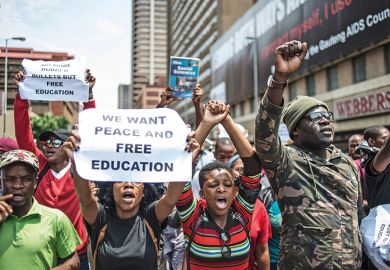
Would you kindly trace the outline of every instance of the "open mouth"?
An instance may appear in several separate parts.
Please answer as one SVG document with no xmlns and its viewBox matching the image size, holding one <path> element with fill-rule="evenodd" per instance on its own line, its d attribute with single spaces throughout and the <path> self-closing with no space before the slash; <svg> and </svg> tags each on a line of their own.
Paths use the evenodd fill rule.
<svg viewBox="0 0 390 270">
<path fill-rule="evenodd" d="M 130 190 L 126 190 L 122 193 L 122 197 L 124 201 L 129 202 L 133 201 L 135 198 L 135 194 Z"/>
<path fill-rule="evenodd" d="M 227 206 L 227 202 L 225 198 L 217 198 L 216 201 L 216 205 L 218 209 L 225 209 Z"/>
<path fill-rule="evenodd" d="M 329 127 L 328 127 L 321 129 L 320 132 L 325 135 L 332 135 L 333 134 L 333 130 Z"/>
<path fill-rule="evenodd" d="M 12 201 L 17 202 L 23 201 L 25 196 L 22 194 L 13 194 Z"/>
<path fill-rule="evenodd" d="M 48 149 L 46 152 L 46 156 L 49 157 L 55 154 L 56 150 L 52 149 Z"/>
</svg>

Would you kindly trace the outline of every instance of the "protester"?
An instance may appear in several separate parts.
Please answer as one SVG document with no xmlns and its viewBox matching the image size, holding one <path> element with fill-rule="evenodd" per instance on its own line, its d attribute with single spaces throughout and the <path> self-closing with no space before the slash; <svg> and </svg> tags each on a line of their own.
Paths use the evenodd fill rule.
<svg viewBox="0 0 390 270">
<path fill-rule="evenodd" d="M 39 170 L 37 187 L 35 193 L 36 200 L 43 205 L 50 207 L 59 209 L 67 215 L 72 222 L 82 242 L 77 248 L 77 250 L 80 260 L 80 270 L 88 270 L 89 266 L 87 253 L 88 239 L 87 234 L 80 210 L 80 207 L 74 187 L 70 171 L 71 166 L 68 159 L 57 154 L 57 150 L 69 136 L 69 132 L 64 130 L 50 131 L 43 132 L 39 137 L 42 142 L 44 149 L 44 154 L 39 150 L 35 143 L 32 131 L 29 114 L 29 101 L 21 99 L 18 92 L 15 97 L 14 110 L 14 117 L 16 138 L 20 148 L 32 152 L 38 157 L 40 166 Z M 89 85 L 89 101 L 84 103 L 84 109 L 95 108 L 95 103 L 92 90 L 96 80 L 87 68 L 85 78 Z M 15 75 L 15 81 L 17 84 L 24 80 L 24 73 L 21 71 Z"/>
<path fill-rule="evenodd" d="M 268 88 L 261 102 L 260 109 L 256 119 L 255 139 L 256 149 L 266 172 L 271 185 L 277 195 L 280 208 L 282 212 L 281 254 L 280 258 L 279 269 L 359 269 L 361 262 L 361 238 L 359 230 L 359 222 L 364 216 L 359 180 L 355 165 L 351 159 L 332 144 L 334 136 L 333 116 L 325 103 L 312 97 L 300 96 L 291 101 L 284 109 L 283 93 L 290 75 L 300 67 L 307 52 L 307 44 L 296 41 L 291 41 L 279 46 L 275 52 L 275 72 L 268 82 Z M 286 125 L 293 144 L 285 146 L 281 143 L 278 133 L 279 124 L 282 117 Z"/>
<path fill-rule="evenodd" d="M 348 155 L 354 160 L 360 160 L 362 157 L 362 155 L 356 151 L 356 148 L 359 146 L 363 139 L 361 135 L 359 134 L 355 134 L 351 136 L 350 136 L 348 140 Z"/>
<path fill-rule="evenodd" d="M 250 231 L 251 243 L 251 249 L 249 265 L 249 269 L 270 270 L 270 257 L 268 245 L 268 241 L 272 235 L 270 222 L 265 205 L 257 198 L 254 208 L 252 216 L 252 222 Z M 239 177 L 239 175 L 243 173 L 244 168 L 244 164 L 238 154 L 236 154 L 229 160 L 228 165 L 232 170 L 234 177 Z"/>
<path fill-rule="evenodd" d="M 162 233 L 163 246 L 163 250 L 162 252 L 164 257 L 165 265 L 163 269 L 172 270 L 182 270 L 185 248 L 184 235 L 182 230 L 180 218 L 178 214 L 176 208 L 170 215 L 168 219 L 168 224 Z"/>
<path fill-rule="evenodd" d="M 214 158 L 213 160 L 208 159 L 206 159 L 210 161 L 206 164 L 213 162 L 211 161 L 219 161 L 226 164 L 236 151 L 236 149 L 233 143 L 230 138 L 226 137 L 221 137 L 223 138 L 218 138 L 215 145 L 214 154 L 213 152 Z M 192 189 L 196 199 L 200 199 L 200 197 L 199 192 L 201 188 L 199 182 L 199 175 L 200 171 L 199 170 L 195 172 L 195 173 L 192 180 Z M 203 165 L 206 162 L 202 162 Z"/>
<path fill-rule="evenodd" d="M 14 139 L 10 138 L 2 137 L 4 138 L 0 138 L 0 155 L 4 153 L 12 150 L 16 150 L 20 148 L 19 147 L 17 143 Z"/>
<path fill-rule="evenodd" d="M 251 250 L 250 263 L 251 269 L 266 270 L 270 270 L 270 256 L 268 244 L 268 240 L 272 237 L 272 231 L 269 218 L 266 207 L 264 205 L 259 199 L 257 199 L 253 210 L 251 230 L 250 229 L 251 243 Z"/>
<path fill-rule="evenodd" d="M 389 130 L 383 126 L 370 126 L 364 132 L 364 138 L 368 145 L 361 150 L 366 154 L 362 164 L 365 168 L 365 177 L 368 190 L 368 204 L 370 210 L 380 205 L 390 204 L 390 166 L 389 168 L 390 160 L 390 149 Z M 373 270 L 377 269 L 371 260 L 365 257 L 364 258 L 363 262 L 365 270 Z M 377 225 L 374 223 L 383 224 L 383 220 L 374 221 L 373 227 L 369 229 L 370 233 L 376 230 Z"/>
<path fill-rule="evenodd" d="M 383 126 L 371 126 L 364 131 L 364 138 L 367 142 L 369 147 L 374 147 L 381 150 L 378 152 L 374 148 L 372 154 L 368 154 L 368 155 L 365 167 L 365 176 L 368 189 L 369 207 L 370 209 L 380 205 L 390 203 L 390 172 L 388 166 L 389 152 L 385 151 L 389 149 L 389 142 L 385 143 L 386 140 L 389 136 L 389 130 Z"/>
<path fill-rule="evenodd" d="M 277 270 L 279 261 L 280 249 L 280 237 L 282 221 L 281 212 L 275 194 L 272 189 L 266 176 L 262 173 L 262 178 L 261 182 L 262 184 L 262 188 L 258 196 L 258 197 L 263 203 L 267 210 L 268 216 L 270 221 L 272 233 L 271 232 L 272 237 L 268 241 L 268 249 L 270 257 L 270 270 Z"/>
<path fill-rule="evenodd" d="M 269 218 L 271 226 L 272 233 L 272 237 L 268 240 L 268 245 L 270 257 L 270 270 L 278 270 L 277 266 L 279 262 L 280 248 L 280 237 L 282 221 L 281 211 L 280 210 L 276 198 L 267 206 L 267 211 Z"/>
<path fill-rule="evenodd" d="M 214 126 L 221 122 L 229 134 L 244 164 L 244 173 L 240 178 L 239 191 L 236 196 L 234 185 L 234 176 L 228 165 L 218 161 L 207 164 L 200 170 L 199 179 L 201 188 L 200 192 L 201 200 L 196 201 L 190 183 L 186 184 L 184 191 L 177 203 L 177 207 L 182 223 L 184 233 L 188 242 L 185 263 L 186 269 L 212 269 L 216 268 L 233 269 L 245 269 L 249 268 L 250 242 L 249 232 L 251 225 L 252 212 L 257 195 L 260 189 L 259 176 L 261 168 L 259 161 L 250 144 L 236 126 L 228 114 L 229 106 L 217 101 L 210 101 L 206 107 L 202 121 L 197 130 L 198 141 L 203 141 Z"/>
<path fill-rule="evenodd" d="M 22 150 L 12 150 L 2 155 L 0 160 L 1 180 L 4 186 L 4 196 L 0 196 L 0 269 L 24 270 L 65 269 L 78 269 L 79 265 L 79 260 L 76 251 L 77 245 L 81 243 L 79 238 L 71 222 L 61 211 L 43 206 L 36 201 L 33 196 L 34 188 L 37 183 L 37 174 L 39 167 L 37 158 L 33 153 Z M 63 264 L 56 267 L 57 263 L 57 258 L 62 258 Z"/>
<path fill-rule="evenodd" d="M 357 151 L 356 150 L 363 140 L 362 136 L 358 134 L 353 134 L 348 140 L 348 154 L 353 160 L 357 168 L 361 185 L 362 195 L 365 212 L 367 215 L 369 210 L 368 205 L 368 196 L 367 185 L 365 179 L 365 174 L 364 170 L 361 165 L 362 155 Z"/>
<path fill-rule="evenodd" d="M 66 154 L 71 161 L 73 172 L 74 185 L 81 205 L 81 211 L 91 238 L 92 247 L 94 254 L 96 270 L 121 269 L 143 269 L 148 270 L 157 269 L 158 244 L 164 221 L 172 211 L 184 187 L 184 183 L 170 182 L 166 194 L 160 199 L 156 200 L 157 194 L 155 185 L 138 182 L 114 182 L 107 194 L 110 197 L 107 208 L 100 204 L 93 195 L 88 181 L 79 176 L 73 157 L 73 153 L 78 147 L 79 136 L 75 133 L 64 144 L 60 149 L 62 154 Z M 190 138 L 187 149 L 197 149 L 199 145 L 194 138 Z"/>
</svg>

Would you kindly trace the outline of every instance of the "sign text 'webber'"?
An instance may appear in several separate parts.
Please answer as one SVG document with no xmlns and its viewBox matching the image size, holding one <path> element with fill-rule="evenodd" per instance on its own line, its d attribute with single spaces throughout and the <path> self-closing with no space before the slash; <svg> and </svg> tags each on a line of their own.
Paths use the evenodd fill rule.
<svg viewBox="0 0 390 270">
<path fill-rule="evenodd" d="M 340 100 L 336 102 L 334 110 L 335 114 L 335 118 L 339 120 L 350 117 L 355 117 L 381 113 L 388 112 L 390 111 L 390 89 L 389 89 L 378 92 L 375 92 L 358 96 L 355 96 Z"/>
</svg>

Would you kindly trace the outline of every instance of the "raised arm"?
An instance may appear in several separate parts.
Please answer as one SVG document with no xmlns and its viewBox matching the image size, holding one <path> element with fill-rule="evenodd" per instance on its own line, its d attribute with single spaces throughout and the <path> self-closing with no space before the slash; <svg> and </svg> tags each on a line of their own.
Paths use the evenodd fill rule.
<svg viewBox="0 0 390 270">
<path fill-rule="evenodd" d="M 14 122 L 16 139 L 18 144 L 21 149 L 29 151 L 34 153 L 39 159 L 40 163 L 42 163 L 42 158 L 45 158 L 41 152 L 37 147 L 35 143 L 31 126 L 29 112 L 29 104 L 28 100 L 22 100 L 19 94 L 19 90 L 17 90 L 17 94 L 15 95 L 14 108 Z M 19 83 L 23 81 L 25 77 L 23 71 L 19 71 L 14 77 L 14 80 L 19 88 Z"/>
<path fill-rule="evenodd" d="M 170 182 L 168 186 L 167 193 L 157 202 L 155 210 L 157 219 L 161 223 L 166 219 L 173 210 L 182 192 L 186 182 Z M 198 143 L 194 137 L 196 132 L 191 132 L 188 137 L 188 143 L 185 150 L 189 152 L 194 151 L 198 151 L 200 147 Z M 194 156 L 193 161 L 194 163 Z"/>
<path fill-rule="evenodd" d="M 386 169 L 390 164 L 390 141 L 389 137 L 388 137 L 385 143 L 376 155 L 374 159 L 368 164 L 368 168 L 371 175 L 377 175 L 381 173 L 386 170 Z"/>
<path fill-rule="evenodd" d="M 277 106 L 283 106 L 283 97 L 284 87 L 282 87 L 283 83 L 287 82 L 290 75 L 294 72 L 299 69 L 306 55 L 307 49 L 307 44 L 299 41 L 292 41 L 284 44 L 278 47 L 275 52 L 275 71 L 273 76 L 273 80 L 277 83 L 272 84 L 272 89 L 270 86 L 267 90 L 266 94 L 268 98 L 271 103 Z"/>
<path fill-rule="evenodd" d="M 196 127 L 198 127 L 203 118 L 203 111 L 201 103 L 201 99 L 203 95 L 203 91 L 199 84 L 198 83 L 193 91 L 192 98 L 192 99 L 195 110 L 196 120 Z"/>
<path fill-rule="evenodd" d="M 89 98 L 88 102 L 84 102 L 83 105 L 83 110 L 92 108 L 96 108 L 96 104 L 94 98 L 93 92 L 93 88 L 96 82 L 96 79 L 92 74 L 90 70 L 91 69 L 86 69 L 85 72 L 85 80 L 89 85 Z"/>
<path fill-rule="evenodd" d="M 156 106 L 156 108 L 164 108 L 172 103 L 178 99 L 172 96 L 172 92 L 173 92 L 170 88 L 166 88 L 163 92 L 160 97 L 160 101 L 159 102 Z"/>
<path fill-rule="evenodd" d="M 226 115 L 228 116 L 222 121 L 223 128 L 224 127 L 233 143 L 238 153 L 241 158 L 245 157 L 249 157 L 253 155 L 254 151 L 254 149 L 242 132 L 240 131 L 230 115 Z"/>
<path fill-rule="evenodd" d="M 286 150 L 282 146 L 278 133 L 283 107 L 283 93 L 289 76 L 300 67 L 307 52 L 307 44 L 296 41 L 292 41 L 284 44 L 276 49 L 275 54 L 275 72 L 272 78 L 269 82 L 267 91 L 261 102 L 259 112 L 256 118 L 255 129 L 255 143 L 256 151 L 267 173 L 268 178 L 276 193 L 279 185 L 274 181 L 276 172 L 280 179 L 287 179 L 290 169 L 280 164 L 287 164 L 288 154 Z M 276 166 L 282 166 L 281 169 L 276 170 Z"/>
<path fill-rule="evenodd" d="M 65 155 L 71 160 L 72 168 L 72 177 L 74 182 L 74 186 L 80 203 L 82 215 L 88 224 L 91 225 L 95 222 L 98 212 L 98 203 L 96 199 L 93 195 L 88 181 L 84 179 L 78 174 L 76 166 L 74 159 L 74 151 L 78 151 L 79 147 L 78 141 L 79 143 L 80 138 L 76 131 L 72 131 L 72 135 L 67 140 L 58 150 L 61 154 Z"/>
</svg>

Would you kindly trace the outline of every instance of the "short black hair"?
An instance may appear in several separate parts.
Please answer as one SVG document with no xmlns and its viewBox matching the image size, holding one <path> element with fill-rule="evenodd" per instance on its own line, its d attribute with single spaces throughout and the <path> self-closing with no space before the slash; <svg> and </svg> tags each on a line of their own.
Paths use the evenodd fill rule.
<svg viewBox="0 0 390 270">
<path fill-rule="evenodd" d="M 139 211 L 141 215 L 146 216 L 146 211 L 148 206 L 155 201 L 159 200 L 166 192 L 166 188 L 162 185 L 155 183 L 144 183 L 144 188 L 143 195 L 144 195 L 140 203 Z M 100 189 L 98 196 L 99 202 L 105 207 L 111 209 L 111 213 L 115 213 L 115 202 L 113 192 L 113 182 L 102 182 L 98 185 Z"/>
<path fill-rule="evenodd" d="M 379 137 L 382 130 L 387 130 L 387 128 L 385 126 L 381 125 L 374 125 L 376 126 L 371 126 L 365 129 L 364 132 L 363 137 L 364 135 L 364 140 L 368 140 L 370 138 L 375 140 Z"/>
<path fill-rule="evenodd" d="M 203 189 L 203 185 L 205 180 L 206 180 L 207 174 L 213 170 L 221 170 L 223 169 L 227 171 L 232 175 L 233 175 L 231 168 L 226 164 L 217 160 L 210 163 L 209 163 L 202 167 L 199 173 L 199 180 L 200 188 Z"/>
<path fill-rule="evenodd" d="M 218 138 L 215 145 L 215 150 L 217 149 L 219 145 L 225 145 L 229 146 L 234 144 L 233 143 L 230 138 L 226 137 L 220 137 L 222 138 Z"/>
</svg>

